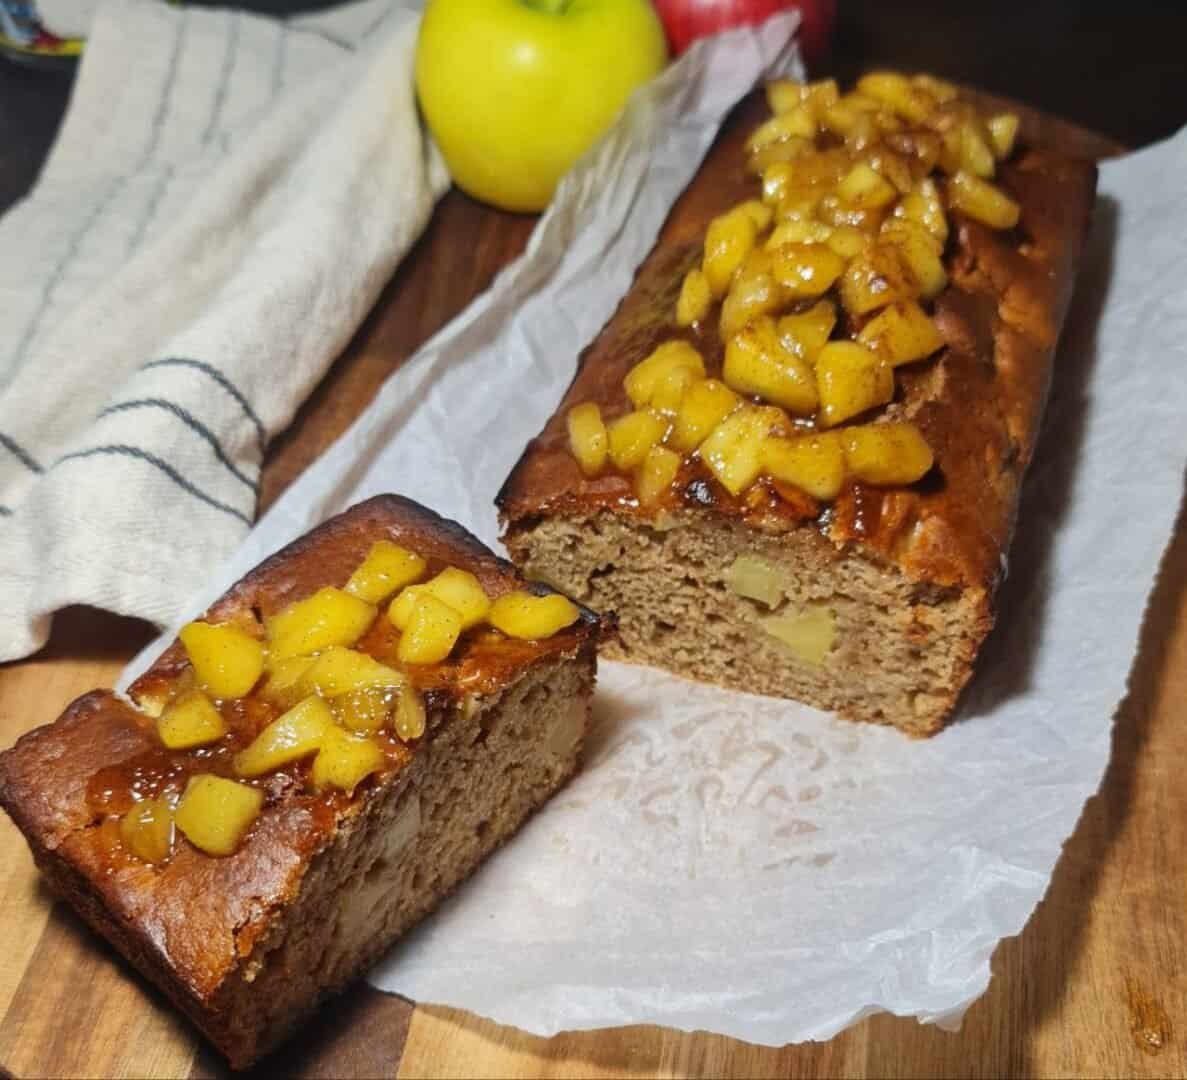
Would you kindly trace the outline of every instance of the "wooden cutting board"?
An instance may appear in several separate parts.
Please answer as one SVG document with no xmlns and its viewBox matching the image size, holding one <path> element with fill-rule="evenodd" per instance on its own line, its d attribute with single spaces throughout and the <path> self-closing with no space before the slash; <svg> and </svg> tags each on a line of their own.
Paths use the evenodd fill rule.
<svg viewBox="0 0 1187 1080">
<path fill-rule="evenodd" d="M 994 956 L 994 980 L 957 1035 L 883 1015 L 866 1021 L 826 1043 L 767 1049 L 712 1035 L 640 1026 L 540 1038 L 455 1010 L 414 1004 L 359 984 L 329 1006 L 281 1051 L 254 1071 L 260 1075 L 341 1076 L 771 1077 L 1017 1075 L 1186 1076 L 1187 869 L 1187 786 L 1179 777 L 1187 752 L 1187 725 L 1178 722 L 1187 691 L 1187 531 L 1180 523 L 1152 599 L 1127 698 L 1117 717 L 1112 764 L 1061 859 L 1049 894 L 1021 936 L 1004 943 Z M 19 1077 L 141 1076 L 221 1076 L 225 1067 L 153 990 L 46 891 L 14 826 L 0 814 L 0 1072 Z M 385 291 L 374 312 L 288 431 L 271 447 L 263 478 L 262 509 L 346 428 L 384 380 L 417 346 L 486 287 L 496 271 L 524 248 L 534 220 L 491 211 L 452 191 L 441 203 L 427 232 Z M 108 683 L 150 634 L 143 624 L 77 608 L 59 616 L 51 645 L 31 661 L 0 667 L 0 746 L 53 717 L 69 699 Z M 1013 105 L 1032 139 L 1093 158 L 1118 152 L 1117 145 L 1050 117 Z"/>
</svg>

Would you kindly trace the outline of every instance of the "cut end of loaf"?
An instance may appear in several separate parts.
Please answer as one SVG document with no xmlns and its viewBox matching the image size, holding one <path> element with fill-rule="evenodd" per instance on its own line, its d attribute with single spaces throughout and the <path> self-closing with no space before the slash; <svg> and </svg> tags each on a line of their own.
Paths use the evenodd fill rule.
<svg viewBox="0 0 1187 1080">
<path fill-rule="evenodd" d="M 367 968 L 514 833 L 576 770 L 587 725 L 594 680 L 593 649 L 574 660 L 541 664 L 494 698 L 450 709 L 431 737 L 428 752 L 408 769 L 403 785 L 384 791 L 339 831 L 332 844 L 310 865 L 297 899 L 221 992 L 213 1014 L 227 1019 L 227 1031 L 207 1030 L 237 1068 L 245 1066 L 280 1042 L 301 1018 Z"/>
<path fill-rule="evenodd" d="M 673 513 L 657 526 L 603 510 L 586 516 L 556 516 L 513 523 L 503 539 L 525 575 L 542 580 L 596 609 L 617 614 L 620 638 L 604 647 L 606 657 L 665 668 L 678 675 L 734 689 L 797 700 L 849 719 L 891 725 L 912 736 L 930 736 L 944 726 L 969 675 L 976 652 L 992 623 L 986 591 L 915 582 L 877 556 L 854 547 L 837 548 L 812 525 L 775 537 L 766 536 L 738 522 L 696 513 Z"/>
</svg>

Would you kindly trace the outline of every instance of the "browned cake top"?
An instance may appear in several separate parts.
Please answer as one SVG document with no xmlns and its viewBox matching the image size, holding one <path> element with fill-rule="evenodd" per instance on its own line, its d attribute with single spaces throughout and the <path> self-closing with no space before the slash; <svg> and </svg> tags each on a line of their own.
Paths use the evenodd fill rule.
<svg viewBox="0 0 1187 1080">
<path fill-rule="evenodd" d="M 399 634 L 381 610 L 354 649 L 398 670 L 419 693 L 427 727 L 402 735 L 386 725 L 366 737 L 382 751 L 382 764 L 349 790 L 312 784 L 310 756 L 244 778 L 234 761 L 289 704 L 267 696 L 268 672 L 251 692 L 233 700 L 213 699 L 227 730 L 218 740 L 189 749 L 167 749 L 157 728 L 158 718 L 196 683 L 185 648 L 177 641 L 130 689 L 138 709 L 105 690 L 79 697 L 55 722 L 31 732 L 0 758 L 0 801 L 38 851 L 56 852 L 79 874 L 80 893 L 96 893 L 120 923 L 142 932 L 152 954 L 172 969 L 198 999 L 207 999 L 271 924 L 273 915 L 298 889 L 310 859 L 379 788 L 397 783 L 446 708 L 460 701 L 496 694 L 535 664 L 590 648 L 600 628 L 596 617 L 582 608 L 574 623 L 541 640 L 519 640 L 480 624 L 465 631 L 444 662 L 408 664 L 397 659 Z M 377 540 L 389 540 L 426 557 L 426 578 L 445 565 L 471 572 L 494 601 L 524 587 L 512 565 L 494 556 L 466 531 L 406 499 L 382 495 L 331 520 L 257 567 L 206 612 L 205 621 L 263 635 L 265 621 L 327 586 L 343 587 Z M 192 776 L 227 778 L 261 794 L 261 808 L 232 852 L 212 855 L 177 835 L 166 858 L 154 863 L 132 853 L 120 829 L 129 811 L 162 797 L 174 807 Z"/>
<path fill-rule="evenodd" d="M 211 622 L 242 621 L 255 626 L 324 586 L 343 586 L 377 540 L 386 539 L 419 553 L 429 562 L 424 577 L 430 577 L 446 565 L 472 572 L 492 599 L 525 587 L 514 565 L 495 555 L 461 526 L 406 498 L 387 495 L 373 498 L 328 521 L 269 558 L 228 591 L 205 614 Z M 517 678 L 529 664 L 549 655 L 564 653 L 596 631 L 597 617 L 584 609 L 578 623 L 549 639 L 518 641 L 480 626 L 463 636 L 444 661 L 429 665 L 402 664 L 394 653 L 399 634 L 389 620 L 378 617 L 356 647 L 401 670 L 420 689 L 454 698 L 470 694 L 492 694 Z M 182 643 L 176 641 L 128 690 L 133 700 L 146 704 L 156 699 L 189 664 Z M 533 585 L 533 591 L 549 592 Z"/>
<path fill-rule="evenodd" d="M 1094 190 L 1094 166 L 1024 146 L 998 165 L 994 182 L 1019 204 L 1017 227 L 996 231 L 948 206 L 951 231 L 942 259 L 949 283 L 935 298 L 931 314 L 944 344 L 932 360 L 897 368 L 895 395 L 882 418 L 912 422 L 925 437 L 937 465 L 918 484 L 880 488 L 848 478 L 836 499 L 826 503 L 766 475 L 738 495 L 729 493 L 695 456 L 685 457 L 668 492 L 645 506 L 630 475 L 612 468 L 587 477 L 570 451 L 567 415 L 579 403 L 597 402 L 608 424 L 633 410 L 622 380 L 662 342 L 683 338 L 703 355 L 707 376 L 721 378 L 725 346 L 716 316 L 680 327 L 675 314 L 684 274 L 700 264 L 706 224 L 743 200 L 757 198 L 761 186 L 745 169 L 744 141 L 770 111 L 757 94 L 738 109 L 694 181 L 675 205 L 656 245 L 615 315 L 581 356 L 577 375 L 554 416 L 529 446 L 498 497 L 503 518 L 512 530 L 548 513 L 579 514 L 601 509 L 652 520 L 674 506 L 741 518 L 757 529 L 776 533 L 815 522 L 838 546 L 855 541 L 888 557 L 915 579 L 950 585 L 993 586 L 1013 526 L 1019 479 L 1031 456 L 1049 380 L 1050 359 L 1066 310 Z M 844 317 L 836 332 L 847 336 L 859 331 L 866 318 Z"/>
</svg>

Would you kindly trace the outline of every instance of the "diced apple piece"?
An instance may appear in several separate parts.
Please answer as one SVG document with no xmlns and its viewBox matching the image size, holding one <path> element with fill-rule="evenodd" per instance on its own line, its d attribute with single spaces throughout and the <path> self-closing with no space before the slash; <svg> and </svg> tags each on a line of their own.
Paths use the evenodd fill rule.
<svg viewBox="0 0 1187 1080">
<path fill-rule="evenodd" d="M 940 151 L 937 163 L 942 170 L 951 174 L 963 169 L 983 178 L 992 177 L 995 167 L 991 133 L 980 114 L 973 107 L 957 102 L 940 107 L 927 123 L 938 132 L 940 139 Z"/>
<path fill-rule="evenodd" d="M 815 111 L 834 105 L 839 97 L 838 85 L 834 79 L 828 79 L 806 84 L 788 79 L 776 79 L 768 82 L 765 89 L 768 105 L 773 113 L 778 114 L 789 112 L 801 105 L 807 105 Z"/>
<path fill-rule="evenodd" d="M 923 90 L 938 103 L 943 104 L 954 100 L 958 97 L 959 90 L 954 84 L 925 73 L 915 75 L 910 79 L 913 85 Z"/>
<path fill-rule="evenodd" d="M 894 386 L 892 367 L 879 356 L 863 346 L 853 342 L 830 342 L 821 349 L 817 359 L 816 370 L 820 399 L 819 421 L 823 426 L 831 427 L 876 406 L 888 403 L 893 398 Z"/>
<path fill-rule="evenodd" d="M 722 338 L 727 339 L 757 316 L 771 313 L 786 304 L 788 298 L 785 291 L 771 273 L 772 259 L 770 253 L 757 248 L 748 258 L 735 276 L 722 304 L 719 330 Z"/>
<path fill-rule="evenodd" d="M 805 226 L 816 224 L 831 230 L 831 226 L 819 221 L 817 217 L 817 211 L 825 195 L 825 188 L 810 186 L 808 187 L 789 187 L 777 204 L 776 211 L 779 222 L 798 222 Z M 815 242 L 811 237 L 804 242 Z M 772 248 L 779 245 L 767 245 Z"/>
<path fill-rule="evenodd" d="M 885 142 L 897 153 L 903 155 L 909 160 L 913 176 L 920 180 L 927 177 L 937 165 L 941 151 L 942 145 L 937 133 L 926 131 L 914 130 L 886 135 Z"/>
<path fill-rule="evenodd" d="M 835 646 L 836 638 L 835 616 L 827 607 L 813 605 L 797 613 L 769 615 L 760 619 L 760 625 L 766 633 L 777 639 L 797 660 L 814 667 L 819 667 Z"/>
<path fill-rule="evenodd" d="M 810 139 L 816 135 L 817 123 L 812 109 L 800 104 L 786 112 L 777 114 L 758 126 L 747 139 L 745 147 L 747 153 L 755 153 L 770 144 L 794 137 Z"/>
<path fill-rule="evenodd" d="M 835 499 L 840 492 L 845 476 L 845 455 L 840 439 L 833 432 L 823 432 L 818 434 L 789 439 L 776 437 L 764 439 L 760 452 L 760 460 L 764 471 L 773 478 L 792 485 L 812 496 L 825 501 Z"/>
<path fill-rule="evenodd" d="M 631 471 L 641 463 L 652 446 L 662 442 L 665 438 L 670 426 L 666 418 L 651 410 L 638 410 L 622 417 L 612 423 L 609 429 L 609 456 L 614 466 L 623 471 Z"/>
<path fill-rule="evenodd" d="M 712 301 L 708 280 L 702 270 L 694 267 L 687 272 L 683 280 L 676 308 L 676 322 L 678 326 L 685 327 L 694 325 L 702 320 L 707 314 Z"/>
<path fill-rule="evenodd" d="M 895 72 L 870 72 L 857 81 L 858 91 L 881 102 L 908 121 L 917 124 L 922 122 L 934 108 L 935 103 L 928 94 L 912 84 L 906 77 Z"/>
<path fill-rule="evenodd" d="M 298 685 L 305 695 L 317 693 L 325 697 L 334 697 L 353 691 L 370 688 L 386 688 L 397 687 L 405 681 L 403 675 L 367 654 L 342 647 L 334 646 L 321 653 L 300 677 Z"/>
<path fill-rule="evenodd" d="M 771 225 L 774 212 L 769 206 L 759 200 L 751 199 L 738 204 L 734 209 L 749 216 L 754 223 L 759 233 L 764 232 Z"/>
<path fill-rule="evenodd" d="M 702 261 L 702 268 L 713 296 L 719 298 L 724 296 L 735 273 L 755 245 L 759 231 L 752 216 L 744 211 L 735 208 L 711 220 L 707 228 Z"/>
<path fill-rule="evenodd" d="M 960 128 L 960 159 L 965 170 L 981 178 L 992 178 L 995 171 L 995 160 L 989 134 L 984 132 L 980 123 L 965 122 Z"/>
<path fill-rule="evenodd" d="M 623 384 L 628 396 L 638 410 L 649 404 L 661 378 L 677 367 L 687 369 L 700 376 L 705 374 L 704 360 L 698 351 L 688 342 L 678 339 L 665 342 L 657 347 L 644 359 L 632 367 L 623 380 Z"/>
<path fill-rule="evenodd" d="M 143 799 L 134 804 L 120 820 L 119 832 L 122 845 L 139 859 L 150 864 L 160 865 L 168 859 L 172 849 L 174 825 L 172 812 L 165 797 Z"/>
<path fill-rule="evenodd" d="M 795 218 L 782 221 L 772 232 L 766 241 L 765 248 L 770 251 L 787 244 L 803 244 L 826 243 L 832 235 L 833 228 L 820 222 L 805 218 Z"/>
<path fill-rule="evenodd" d="M 936 240 L 938 249 L 941 253 L 947 241 L 949 229 L 942 201 L 934 181 L 929 177 L 920 181 L 912 192 L 908 193 L 894 210 L 895 217 L 912 221 L 924 227 Z"/>
<path fill-rule="evenodd" d="M 405 588 L 394 598 L 389 606 L 387 614 L 390 622 L 402 632 L 407 627 L 418 599 L 424 592 L 423 585 L 414 585 Z"/>
<path fill-rule="evenodd" d="M 490 600 L 476 576 L 469 572 L 456 567 L 448 567 L 418 588 L 424 592 L 447 604 L 461 616 L 463 632 L 483 621 L 490 607 Z"/>
<path fill-rule="evenodd" d="M 875 234 L 889 210 L 889 206 L 874 208 L 855 207 L 845 202 L 835 192 L 821 198 L 816 209 L 816 213 L 820 220 L 834 228 L 848 227 L 860 230 L 867 234 Z"/>
<path fill-rule="evenodd" d="M 802 101 L 816 111 L 830 106 L 839 100 L 839 88 L 836 80 L 832 78 L 813 81 L 803 86 L 800 92 Z"/>
<path fill-rule="evenodd" d="M 340 589 L 327 586 L 304 600 L 294 603 L 278 614 L 266 620 L 270 652 L 274 660 L 310 654 L 335 645 L 352 646 L 366 631 L 376 615 L 376 607 Z"/>
<path fill-rule="evenodd" d="M 207 854 L 218 856 L 229 856 L 238 848 L 243 838 L 258 816 L 264 800 L 263 792 L 245 784 L 210 774 L 199 774 L 190 778 L 174 815 L 176 825 L 193 845 Z"/>
<path fill-rule="evenodd" d="M 702 378 L 688 368 L 675 368 L 664 375 L 657 384 L 651 399 L 651 410 L 669 418 L 677 414 L 685 393 Z"/>
<path fill-rule="evenodd" d="M 273 662 L 269 659 L 268 676 L 260 693 L 265 699 L 281 707 L 286 709 L 297 703 L 304 694 L 301 688 L 301 680 L 304 674 L 314 662 L 314 657 L 299 656 Z"/>
<path fill-rule="evenodd" d="M 886 307 L 863 327 L 858 336 L 858 342 L 879 355 L 893 366 L 909 363 L 929 356 L 944 345 L 944 340 L 934 322 L 915 301 L 902 301 Z"/>
<path fill-rule="evenodd" d="M 840 97 L 838 101 L 821 112 L 820 121 L 822 126 L 829 131 L 843 138 L 850 138 L 867 120 L 869 113 L 878 107 L 876 102 L 871 102 L 873 110 L 864 104 L 862 95 L 849 94 Z"/>
<path fill-rule="evenodd" d="M 798 157 L 791 163 L 792 173 L 792 189 L 804 192 L 812 188 L 834 187 L 851 167 L 853 163 L 851 154 L 845 148 L 835 147 L 821 150 L 815 149 Z"/>
<path fill-rule="evenodd" d="M 320 697 L 311 695 L 263 728 L 253 741 L 233 758 L 236 775 L 249 778 L 262 775 L 304 758 L 317 750 L 326 731 L 333 726 L 333 716 L 329 705 Z"/>
<path fill-rule="evenodd" d="M 777 330 L 780 341 L 785 349 L 807 364 L 814 364 L 817 355 L 831 334 L 836 324 L 836 311 L 832 302 L 825 298 L 804 311 L 783 316 L 777 323 Z"/>
<path fill-rule="evenodd" d="M 868 236 L 861 230 L 852 226 L 841 225 L 831 227 L 831 232 L 825 243 L 832 251 L 847 261 L 856 257 L 864 251 L 869 241 Z"/>
<path fill-rule="evenodd" d="M 578 620 L 581 611 L 570 600 L 558 593 L 538 595 L 518 589 L 499 597 L 492 605 L 489 617 L 490 624 L 508 636 L 524 640 L 539 640 L 549 638 Z"/>
<path fill-rule="evenodd" d="M 380 540 L 373 544 L 364 560 L 355 570 L 346 584 L 344 591 L 374 605 L 380 605 L 401 588 L 418 580 L 426 569 L 426 561 L 419 555 L 388 540 Z"/>
<path fill-rule="evenodd" d="M 394 729 L 397 735 L 402 741 L 407 742 L 423 736 L 426 726 L 426 712 L 422 697 L 412 686 L 406 685 L 399 694 L 394 722 Z"/>
<path fill-rule="evenodd" d="M 908 159 L 883 145 L 871 149 L 867 154 L 867 163 L 885 181 L 890 183 L 894 189 L 894 199 L 914 188 L 915 180 Z"/>
<path fill-rule="evenodd" d="M 368 776 L 382 769 L 386 759 L 379 746 L 367 735 L 349 734 L 338 728 L 333 728 L 328 731 L 313 763 L 311 777 L 314 787 L 320 791 L 333 787 L 352 794 L 359 783 Z"/>
<path fill-rule="evenodd" d="M 771 608 L 778 606 L 784 598 L 783 576 L 777 567 L 761 557 L 743 554 L 737 556 L 725 574 L 726 586 L 736 595 L 762 603 Z"/>
<path fill-rule="evenodd" d="M 636 492 L 641 504 L 650 505 L 656 502 L 671 486 L 676 477 L 682 460 L 679 454 L 660 446 L 654 446 L 648 453 L 636 476 Z"/>
<path fill-rule="evenodd" d="M 336 722 L 349 730 L 359 732 L 374 732 L 384 727 L 389 721 L 402 687 L 372 687 L 346 693 L 333 699 L 330 704 Z"/>
<path fill-rule="evenodd" d="M 991 140 L 993 152 L 997 159 L 1001 160 L 1009 157 L 1013 150 L 1019 126 L 1019 117 L 1014 114 L 998 114 L 988 120 L 988 128 Z"/>
<path fill-rule="evenodd" d="M 860 111 L 870 113 L 877 113 L 883 111 L 885 107 L 884 103 L 872 96 L 858 89 L 854 89 L 841 97 L 839 101 L 848 103 Z"/>
<path fill-rule="evenodd" d="M 925 439 L 914 424 L 903 422 L 888 422 L 851 427 L 841 432 L 848 469 L 857 479 L 873 485 L 894 486 L 910 484 L 920 479 L 931 469 L 934 460 L 932 452 Z"/>
<path fill-rule="evenodd" d="M 233 699 L 245 696 L 257 682 L 264 669 L 264 647 L 261 642 L 237 627 L 229 624 L 211 624 L 201 620 L 184 625 L 178 634 L 199 682 L 216 698 Z"/>
<path fill-rule="evenodd" d="M 717 424 L 736 408 L 740 400 L 737 394 L 723 383 L 715 379 L 704 379 L 689 389 L 682 400 L 675 422 L 672 441 L 676 448 L 686 453 L 695 450 Z"/>
<path fill-rule="evenodd" d="M 844 308 L 852 314 L 865 314 L 897 301 L 915 298 L 919 293 L 919 289 L 898 248 L 884 243 L 873 243 L 860 255 L 851 261 L 841 279 L 840 294 Z"/>
<path fill-rule="evenodd" d="M 1019 205 L 998 186 L 962 171 L 951 177 L 948 186 L 948 196 L 951 207 L 994 229 L 1008 229 L 1017 224 L 1020 214 Z"/>
<path fill-rule="evenodd" d="M 786 244 L 770 252 L 772 275 L 790 299 L 813 299 L 824 294 L 841 275 L 845 269 L 845 261 L 828 247 L 821 244 Z"/>
<path fill-rule="evenodd" d="M 810 367 L 783 346 L 773 320 L 766 316 L 756 319 L 727 341 L 723 369 L 723 380 L 731 388 L 743 394 L 752 394 L 783 407 L 796 414 L 806 416 L 815 411 L 818 401 L 815 384 Z"/>
<path fill-rule="evenodd" d="M 570 450 L 585 476 L 595 476 L 605 467 L 608 447 L 608 437 L 598 404 L 593 402 L 587 402 L 571 408 L 566 419 Z"/>
<path fill-rule="evenodd" d="M 430 664 L 437 663 L 447 658 L 463 629 L 463 617 L 453 608 L 435 596 L 425 593 L 417 595 L 415 604 L 397 646 L 397 657 L 402 663 L 415 664 Z"/>
<path fill-rule="evenodd" d="M 765 203 L 777 205 L 791 186 L 794 171 L 788 160 L 782 160 L 769 164 L 762 172 L 762 198 Z"/>
<path fill-rule="evenodd" d="M 940 169 L 951 176 L 963 167 L 963 143 L 960 123 L 949 116 L 945 118 L 947 125 L 939 131 L 941 146 L 937 164 Z"/>
<path fill-rule="evenodd" d="M 764 176 L 769 168 L 778 163 L 792 161 L 801 154 L 811 149 L 814 145 L 812 140 L 798 137 L 792 137 L 767 144 L 747 156 L 744 167 L 746 172 L 758 176 Z"/>
<path fill-rule="evenodd" d="M 898 116 L 890 110 L 884 108 L 873 114 L 873 120 L 880 136 L 902 132 L 906 126 L 905 122 Z"/>
<path fill-rule="evenodd" d="M 785 415 L 778 408 L 744 406 L 725 418 L 700 445 L 700 457 L 718 481 L 733 495 L 738 495 L 755 481 L 761 473 L 760 449 L 762 441 L 771 433 L 786 431 L 790 426 Z"/>
<path fill-rule="evenodd" d="M 845 146 L 852 154 L 857 155 L 870 147 L 880 138 L 881 132 L 878 122 L 879 113 L 862 113 L 852 124 L 849 130 L 844 137 Z"/>
<path fill-rule="evenodd" d="M 921 241 L 938 257 L 942 254 L 943 246 L 929 230 L 916 220 L 898 216 L 893 216 L 884 221 L 879 232 L 879 241 L 893 245 L 897 242 L 908 243 L 911 238 Z"/>
<path fill-rule="evenodd" d="M 170 749 L 187 749 L 209 744 L 223 737 L 227 729 L 221 714 L 206 694 L 197 689 L 182 695 L 166 706 L 156 723 L 158 733 L 164 745 Z"/>
<path fill-rule="evenodd" d="M 920 235 L 924 230 L 908 228 L 904 222 L 902 227 L 883 232 L 879 242 L 896 248 L 915 283 L 917 294 L 928 300 L 937 296 L 947 284 L 947 274 L 930 236 Z"/>
<path fill-rule="evenodd" d="M 837 187 L 837 194 L 850 206 L 860 209 L 880 209 L 890 204 L 897 198 L 898 192 L 893 184 L 883 177 L 867 162 L 858 162 L 842 179 Z"/>
</svg>

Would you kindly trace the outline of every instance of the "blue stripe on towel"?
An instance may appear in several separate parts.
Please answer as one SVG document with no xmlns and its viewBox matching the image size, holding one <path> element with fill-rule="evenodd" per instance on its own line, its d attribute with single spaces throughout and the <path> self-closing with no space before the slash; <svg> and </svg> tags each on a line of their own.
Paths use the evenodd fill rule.
<svg viewBox="0 0 1187 1080">
<path fill-rule="evenodd" d="M 219 441 L 210 429 L 181 406 L 162 398 L 144 398 L 117 403 L 103 409 L 97 416 L 102 417 L 139 408 L 156 408 L 168 411 L 208 443 L 220 463 L 224 465 L 233 476 L 247 486 L 255 494 L 258 489 L 258 484 L 239 470 L 225 452 Z"/>
<path fill-rule="evenodd" d="M 239 510 L 210 496 L 197 487 L 172 466 L 156 456 L 140 448 L 122 444 L 114 444 L 72 452 L 62 456 L 55 464 L 55 468 L 63 463 L 74 460 L 80 460 L 103 455 L 127 457 L 148 462 L 171 479 L 177 485 L 200 501 L 220 511 L 231 515 L 250 527 L 251 518 Z"/>
<path fill-rule="evenodd" d="M 7 435 L 0 433 L 0 445 L 6 449 L 29 470 L 37 474 L 43 473 L 44 469 L 27 451 Z"/>
<path fill-rule="evenodd" d="M 169 357 L 146 362 L 140 370 L 147 370 L 171 366 L 186 367 L 203 372 L 215 381 L 238 402 L 244 413 L 256 428 L 259 447 L 263 453 L 267 439 L 266 429 L 247 399 L 229 379 L 214 366 L 204 361 L 181 357 Z"/>
</svg>

